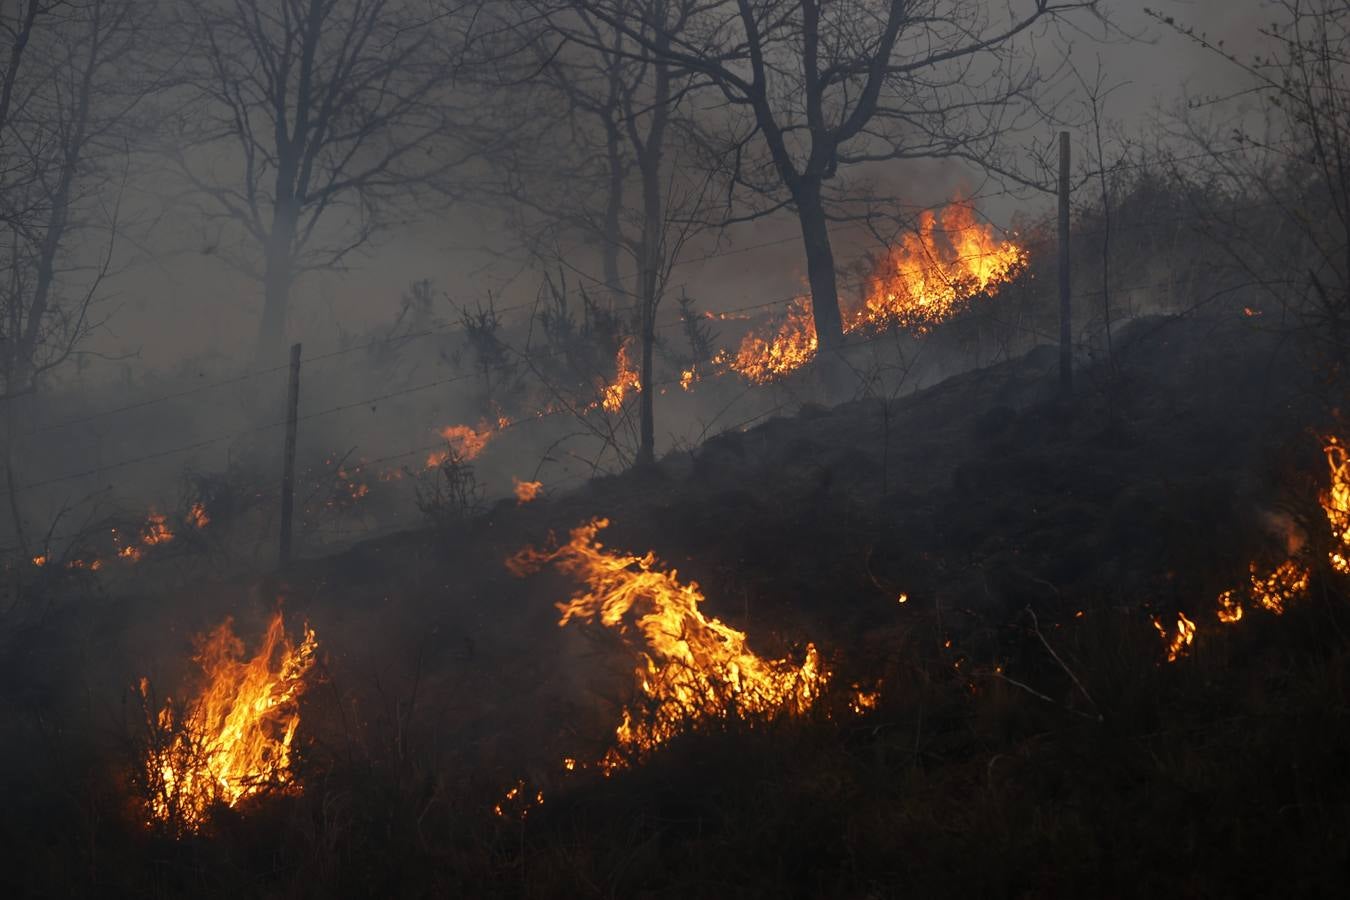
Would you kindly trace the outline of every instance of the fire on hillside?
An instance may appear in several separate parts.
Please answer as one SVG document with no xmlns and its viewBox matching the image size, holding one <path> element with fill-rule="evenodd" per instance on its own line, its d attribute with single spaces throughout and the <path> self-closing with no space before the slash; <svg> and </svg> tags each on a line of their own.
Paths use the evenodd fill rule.
<svg viewBox="0 0 1350 900">
<path fill-rule="evenodd" d="M 1024 272 L 1030 259 L 1025 248 L 1014 240 L 998 238 L 993 226 L 980 222 L 971 203 L 957 200 L 940 211 L 924 211 L 915 232 L 906 235 L 872 266 L 860 305 L 843 311 L 844 332 L 867 334 L 898 327 L 918 336 L 965 310 L 979 295 L 993 295 Z M 817 338 L 809 297 L 794 298 L 768 335 L 753 332 L 745 336 L 735 352 L 723 351 L 714 359 L 718 366 L 735 372 L 754 384 L 772 382 L 802 367 L 815 357 Z"/>
<path fill-rule="evenodd" d="M 248 660 L 229 619 L 198 641 L 198 650 L 194 658 L 204 674 L 201 690 L 192 700 L 178 705 L 169 697 L 158 711 L 153 709 L 150 682 L 142 678 L 139 688 L 146 714 L 148 739 L 143 774 L 149 819 L 178 832 L 196 831 L 205 825 L 215 804 L 233 805 L 268 790 L 291 790 L 297 787 L 291 767 L 291 748 L 300 720 L 297 704 L 315 660 L 318 644 L 314 631 L 306 625 L 299 645 L 290 643 L 280 610 L 271 619 L 256 654 Z"/>
</svg>

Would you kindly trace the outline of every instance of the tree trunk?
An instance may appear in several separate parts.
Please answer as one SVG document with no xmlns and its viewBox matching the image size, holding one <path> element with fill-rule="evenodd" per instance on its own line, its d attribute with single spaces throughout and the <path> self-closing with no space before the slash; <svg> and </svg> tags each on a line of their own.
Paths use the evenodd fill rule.
<svg viewBox="0 0 1350 900">
<path fill-rule="evenodd" d="M 262 365 L 280 364 L 286 348 L 286 320 L 290 288 L 293 280 L 293 243 L 297 219 L 292 211 L 280 205 L 273 216 L 273 225 L 266 249 L 263 284 L 264 288 L 264 302 L 257 343 L 257 362 Z"/>
<path fill-rule="evenodd" d="M 640 431 L 637 464 L 641 466 L 654 464 L 654 384 L 653 369 L 655 316 L 659 298 L 659 272 L 663 215 L 660 176 L 660 150 L 658 145 L 649 158 L 644 159 L 642 168 L 644 203 L 643 237 L 641 246 L 640 319 L 641 343 Z"/>
<path fill-rule="evenodd" d="M 804 243 L 811 297 L 811 304 L 819 351 L 834 350 L 842 341 L 842 322 L 838 296 L 835 264 L 829 237 L 827 221 L 821 195 L 821 181 L 816 178 L 803 178 L 793 192 Z"/>
<path fill-rule="evenodd" d="M 602 254 L 605 283 L 610 295 L 608 308 L 611 315 L 622 305 L 621 300 L 623 293 L 619 268 L 619 259 L 622 238 L 620 226 L 624 189 L 624 166 L 619 144 L 620 138 L 619 126 L 611 118 L 606 121 L 606 154 L 609 172 L 608 195 L 604 218 L 604 230 Z"/>
</svg>

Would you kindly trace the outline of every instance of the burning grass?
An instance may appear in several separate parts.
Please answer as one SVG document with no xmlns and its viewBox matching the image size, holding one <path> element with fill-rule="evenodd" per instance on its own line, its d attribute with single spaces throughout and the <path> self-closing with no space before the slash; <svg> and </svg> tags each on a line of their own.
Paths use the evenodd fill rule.
<svg viewBox="0 0 1350 900">
<path fill-rule="evenodd" d="M 139 683 L 147 719 L 148 746 L 142 763 L 149 819 L 179 833 L 200 830 L 209 819 L 211 809 L 218 804 L 233 807 L 245 799 L 269 790 L 289 790 L 297 788 L 291 768 L 291 748 L 300 720 L 297 703 L 315 659 L 318 644 L 314 631 L 306 625 L 299 645 L 293 645 L 286 634 L 280 610 L 272 617 L 255 656 L 245 659 L 243 643 L 234 633 L 229 619 L 199 640 L 195 660 L 202 670 L 203 682 L 197 697 L 181 705 L 168 698 L 157 712 L 152 707 L 151 686 L 146 678 Z"/>
<path fill-rule="evenodd" d="M 898 328 L 920 336 L 962 312 L 980 295 L 992 295 L 1019 276 L 1028 267 L 1028 252 L 1014 240 L 1000 240 L 991 226 L 978 221 L 973 205 L 958 200 L 939 212 L 927 211 L 921 216 L 916 232 L 906 235 L 882 257 L 875 261 L 860 305 L 844 312 L 844 333 L 872 333 Z M 757 385 L 772 382 L 808 364 L 815 355 L 818 343 L 809 298 L 799 296 L 790 303 L 783 318 L 773 324 L 767 337 L 753 332 L 745 336 L 735 353 L 724 351 L 713 361 Z"/>
<path fill-rule="evenodd" d="M 830 677 L 813 645 L 807 644 L 802 661 L 762 658 L 749 648 L 746 634 L 704 614 L 700 606 L 705 599 L 696 582 L 681 583 L 675 570 L 664 568 L 652 551 L 642 556 L 607 549 L 596 538 L 609 521 L 599 518 L 571 530 L 569 542 L 551 550 L 524 549 L 507 561 L 509 570 L 521 577 L 551 564 L 586 585 L 567 602 L 558 604 L 560 628 L 574 622 L 596 622 L 619 633 L 639 659 L 634 672 L 639 699 L 623 708 L 615 733 L 616 743 L 599 764 L 607 773 L 647 754 L 679 734 L 708 722 L 736 718 L 751 720 L 806 713 L 819 698 Z"/>
</svg>

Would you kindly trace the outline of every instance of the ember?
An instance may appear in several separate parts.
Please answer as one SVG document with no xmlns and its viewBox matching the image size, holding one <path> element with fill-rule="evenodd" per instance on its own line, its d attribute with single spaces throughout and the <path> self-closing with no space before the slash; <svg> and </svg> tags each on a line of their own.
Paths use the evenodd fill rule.
<svg viewBox="0 0 1350 900">
<path fill-rule="evenodd" d="M 266 790 L 288 790 L 297 787 L 290 766 L 291 747 L 299 722 L 297 702 L 316 657 L 317 643 L 314 631 L 306 625 L 300 645 L 293 646 L 285 633 L 281 612 L 274 614 L 257 653 L 250 659 L 243 659 L 243 644 L 234 634 L 228 619 L 201 641 L 195 659 L 202 669 L 206 680 L 198 698 L 179 707 L 169 698 L 157 713 L 150 709 L 149 681 L 142 679 L 140 687 L 153 740 L 144 761 L 151 819 L 181 831 L 196 831 L 206 823 L 211 807 L 219 802 L 231 807 Z"/>
<path fill-rule="evenodd" d="M 520 577 L 550 564 L 583 581 L 587 587 L 559 606 L 561 627 L 575 621 L 597 621 L 621 634 L 638 656 L 635 674 L 640 701 L 624 707 L 615 734 L 617 743 L 599 764 L 606 773 L 622 767 L 683 732 L 707 722 L 732 718 L 764 719 L 783 714 L 803 714 L 817 701 L 829 678 L 813 645 L 807 644 L 802 662 L 764 659 L 749 649 L 745 634 L 701 612 L 704 597 L 696 583 L 681 584 L 675 570 L 665 570 L 652 552 L 642 557 L 606 549 L 595 539 L 608 520 L 596 519 L 571 531 L 569 543 L 551 551 L 527 548 L 506 561 L 509 569 Z"/>
</svg>

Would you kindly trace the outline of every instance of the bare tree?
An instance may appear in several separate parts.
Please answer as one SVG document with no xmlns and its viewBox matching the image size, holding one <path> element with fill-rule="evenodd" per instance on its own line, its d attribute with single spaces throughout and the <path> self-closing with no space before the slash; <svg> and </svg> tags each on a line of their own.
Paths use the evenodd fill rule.
<svg viewBox="0 0 1350 900">
<path fill-rule="evenodd" d="M 20 544 L 25 538 L 15 476 L 15 448 L 21 403 L 37 391 L 44 377 L 72 358 L 100 321 L 95 310 L 113 263 L 120 222 L 120 202 L 128 171 L 135 110 L 158 85 L 132 66 L 147 20 L 157 14 L 154 0 L 28 0 L 0 9 L 0 24 L 9 54 L 0 70 L 0 259 L 0 403 L 4 403 L 4 455 L 9 503 Z"/>
<path fill-rule="evenodd" d="M 1075 13 L 1095 13 L 1098 0 L 1030 0 L 993 5 L 973 0 L 730 0 L 698 4 L 680 35 L 643 34 L 624 18 L 618 0 L 578 0 L 590 15 L 622 32 L 642 48 L 695 75 L 720 95 L 736 183 L 763 202 L 731 218 L 791 207 L 798 217 L 805 251 L 816 332 L 823 350 L 836 345 L 843 338 L 835 266 L 828 228 L 835 200 L 829 184 L 843 167 L 860 163 L 922 158 L 957 158 L 1003 170 L 998 151 L 1000 139 L 1036 110 L 1031 96 L 1046 80 L 1019 39 L 1037 26 L 1058 22 Z"/>
<path fill-rule="evenodd" d="M 269 361 L 279 359 L 285 345 L 285 324 L 291 287 L 304 272 L 340 266 L 390 222 L 390 213 L 431 190 L 471 156 L 466 143 L 447 139 L 465 136 L 477 116 L 456 92 L 478 0 L 449 5 L 408 0 L 180 0 L 174 27 L 182 42 L 195 50 L 180 72 L 183 94 L 163 151 L 190 186 L 196 210 L 205 221 L 221 221 L 242 230 L 243 252 L 230 252 L 229 261 L 262 283 L 263 305 L 258 335 L 258 356 Z"/>
<path fill-rule="evenodd" d="M 1268 48 L 1254 57 L 1241 58 L 1187 24 L 1149 9 L 1149 15 L 1228 63 L 1240 78 L 1229 96 L 1196 99 L 1178 120 L 1186 148 L 1174 164 L 1203 227 L 1246 277 L 1292 315 L 1306 337 L 1319 349 L 1333 389 L 1327 393 L 1330 405 L 1343 408 L 1345 383 L 1350 374 L 1350 5 L 1343 0 L 1279 0 L 1270 4 L 1271 24 L 1259 30 Z M 1232 103 L 1255 96 L 1263 100 L 1258 117 Z"/>
<path fill-rule="evenodd" d="M 670 61 L 671 40 L 682 33 L 699 5 L 693 0 L 623 0 L 610 6 L 623 25 L 617 27 L 591 14 L 584 4 L 539 3 L 535 8 L 548 27 L 536 50 L 537 77 L 522 81 L 537 100 L 527 108 L 561 104 L 567 114 L 559 119 L 539 118 L 546 125 L 535 140 L 515 140 L 508 178 L 533 171 L 534 177 L 515 182 L 514 199 L 540 217 L 555 240 L 558 232 L 580 236 L 600 246 L 604 284 L 615 304 L 632 311 L 641 349 L 637 464 L 654 462 L 655 320 L 672 268 L 688 241 L 704 227 L 713 179 L 707 166 L 686 164 L 691 154 L 703 152 L 697 126 L 686 109 L 696 75 Z M 558 133 L 566 134 L 565 149 L 559 147 Z"/>
</svg>

